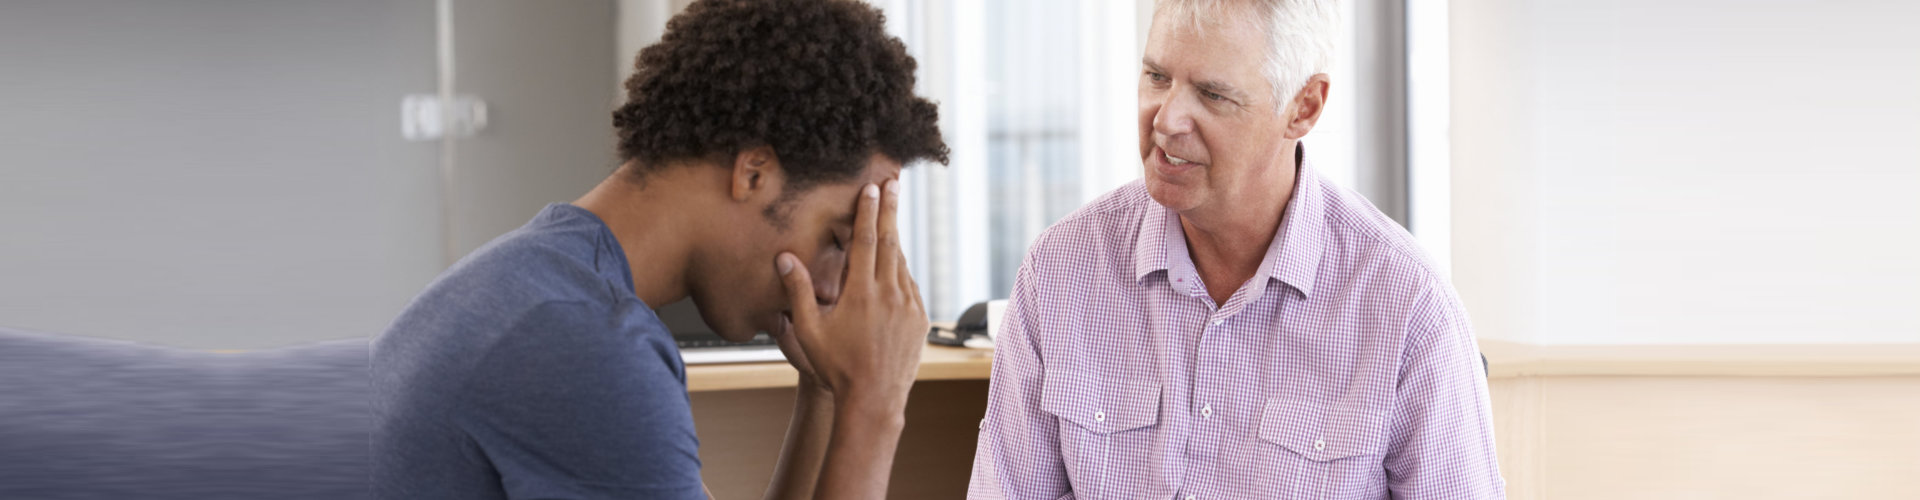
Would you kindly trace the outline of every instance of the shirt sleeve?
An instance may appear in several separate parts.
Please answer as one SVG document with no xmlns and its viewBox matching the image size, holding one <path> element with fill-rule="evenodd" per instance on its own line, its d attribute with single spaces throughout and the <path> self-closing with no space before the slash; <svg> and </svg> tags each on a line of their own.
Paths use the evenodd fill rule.
<svg viewBox="0 0 1920 500">
<path fill-rule="evenodd" d="M 705 499 L 699 474 L 698 446 L 681 368 L 670 337 L 656 326 L 627 324 L 632 321 L 597 304 L 564 302 L 544 304 L 529 312 L 478 361 L 454 419 L 468 433 L 495 470 L 510 499 L 609 499 L 616 498 Z"/>
<path fill-rule="evenodd" d="M 1041 408 L 1044 367 L 1035 336 L 1040 312 L 1036 309 L 1035 260 L 1031 252 L 1017 274 L 1001 328 L 997 333 L 986 415 L 982 422 L 968 492 L 968 499 L 1055 500 L 1070 492 L 1070 486 L 1060 452 L 1058 419 Z"/>
<path fill-rule="evenodd" d="M 1440 280 L 1431 280 L 1416 301 L 1410 321 L 1397 394 L 1388 453 L 1385 460 L 1389 488 L 1396 499 L 1504 499 L 1504 483 L 1497 466 L 1489 396 L 1480 356 L 1466 314 L 1451 286 Z"/>
</svg>

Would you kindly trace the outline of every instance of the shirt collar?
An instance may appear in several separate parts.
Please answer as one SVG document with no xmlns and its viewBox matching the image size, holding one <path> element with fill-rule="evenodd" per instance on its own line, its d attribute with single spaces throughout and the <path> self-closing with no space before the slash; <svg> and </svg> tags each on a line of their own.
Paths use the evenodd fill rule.
<svg viewBox="0 0 1920 500">
<path fill-rule="evenodd" d="M 1292 197 L 1288 203 L 1279 228 L 1254 278 L 1275 279 L 1300 291 L 1303 296 L 1311 296 L 1324 246 L 1325 210 L 1324 187 L 1311 162 L 1304 157 L 1304 144 L 1296 147 L 1297 174 Z M 1151 202 L 1142 220 L 1134 254 L 1136 282 L 1144 279 L 1154 271 L 1169 270 L 1169 281 L 1194 273 L 1191 258 L 1186 248 L 1186 241 L 1177 214 L 1156 202 Z M 1252 290 L 1254 300 L 1264 293 L 1265 286 Z"/>
<path fill-rule="evenodd" d="M 1298 290 L 1303 297 L 1311 297 L 1324 249 L 1326 222 L 1326 186 L 1311 161 L 1304 157 L 1304 146 L 1297 148 L 1296 158 L 1300 168 L 1296 177 L 1296 184 L 1276 237 L 1277 250 L 1271 247 L 1262 272 Z"/>
<path fill-rule="evenodd" d="M 1136 282 L 1143 280 L 1152 272 L 1169 269 L 1167 241 L 1181 233 L 1168 233 L 1168 227 L 1177 227 L 1174 214 L 1149 196 L 1145 214 L 1142 219 L 1134 253 Z"/>
</svg>

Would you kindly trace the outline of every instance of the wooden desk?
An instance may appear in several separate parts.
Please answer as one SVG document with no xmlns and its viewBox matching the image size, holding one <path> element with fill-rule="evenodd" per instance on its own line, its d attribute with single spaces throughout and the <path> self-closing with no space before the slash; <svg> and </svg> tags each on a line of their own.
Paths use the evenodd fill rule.
<svg viewBox="0 0 1920 500">
<path fill-rule="evenodd" d="M 760 499 L 769 481 L 793 410 L 797 372 L 784 362 L 687 366 L 688 384 L 699 438 L 704 478 L 717 500 Z M 888 498 L 910 499 L 964 499 L 978 432 L 978 423 L 984 414 L 993 351 L 928 345 L 924 348 L 917 381 L 909 397 L 905 428 L 897 451 Z"/>
<path fill-rule="evenodd" d="M 795 387 L 798 372 L 785 362 L 756 363 L 687 366 L 688 391 L 697 392 Z M 917 376 L 917 381 L 985 380 L 990 377 L 992 350 L 927 345 L 922 352 L 921 363 Z"/>
<path fill-rule="evenodd" d="M 1920 429 L 1911 423 L 1920 419 L 1920 345 L 1714 346 L 1541 346 L 1482 340 L 1479 345 L 1490 360 L 1490 385 L 1500 459 L 1511 499 L 1668 498 L 1709 494 L 1762 498 L 1881 498 L 1903 496 L 1919 487 Z M 694 366 L 687 369 L 707 481 L 718 499 L 758 499 L 767 484 L 792 411 L 796 373 L 784 363 Z M 888 497 L 918 499 L 963 498 L 985 401 L 992 351 L 929 346 L 923 352 L 919 378 L 912 394 Z"/>
</svg>

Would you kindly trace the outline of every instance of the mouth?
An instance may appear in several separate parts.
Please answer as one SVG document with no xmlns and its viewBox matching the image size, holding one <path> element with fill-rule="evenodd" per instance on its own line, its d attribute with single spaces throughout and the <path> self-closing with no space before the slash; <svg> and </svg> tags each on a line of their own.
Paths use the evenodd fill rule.
<svg viewBox="0 0 1920 500">
<path fill-rule="evenodd" d="M 1153 149 L 1151 161 L 1156 169 L 1166 174 L 1176 174 L 1188 171 L 1195 168 L 1205 166 L 1205 164 L 1169 154 L 1163 149 L 1157 146 Z"/>
</svg>

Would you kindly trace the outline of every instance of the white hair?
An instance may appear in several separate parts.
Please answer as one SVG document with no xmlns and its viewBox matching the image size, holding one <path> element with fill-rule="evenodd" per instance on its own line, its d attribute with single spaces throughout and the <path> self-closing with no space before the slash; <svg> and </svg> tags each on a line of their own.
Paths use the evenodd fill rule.
<svg viewBox="0 0 1920 500">
<path fill-rule="evenodd" d="M 1334 42 L 1340 25 L 1338 0 L 1156 0 L 1155 15 L 1166 13 L 1169 20 L 1185 18 L 1196 31 L 1225 20 L 1237 20 L 1250 23 L 1265 33 L 1268 40 L 1264 73 L 1274 91 L 1276 113 L 1282 113 L 1295 94 L 1301 90 L 1312 76 L 1329 71 L 1335 51 Z"/>
</svg>

